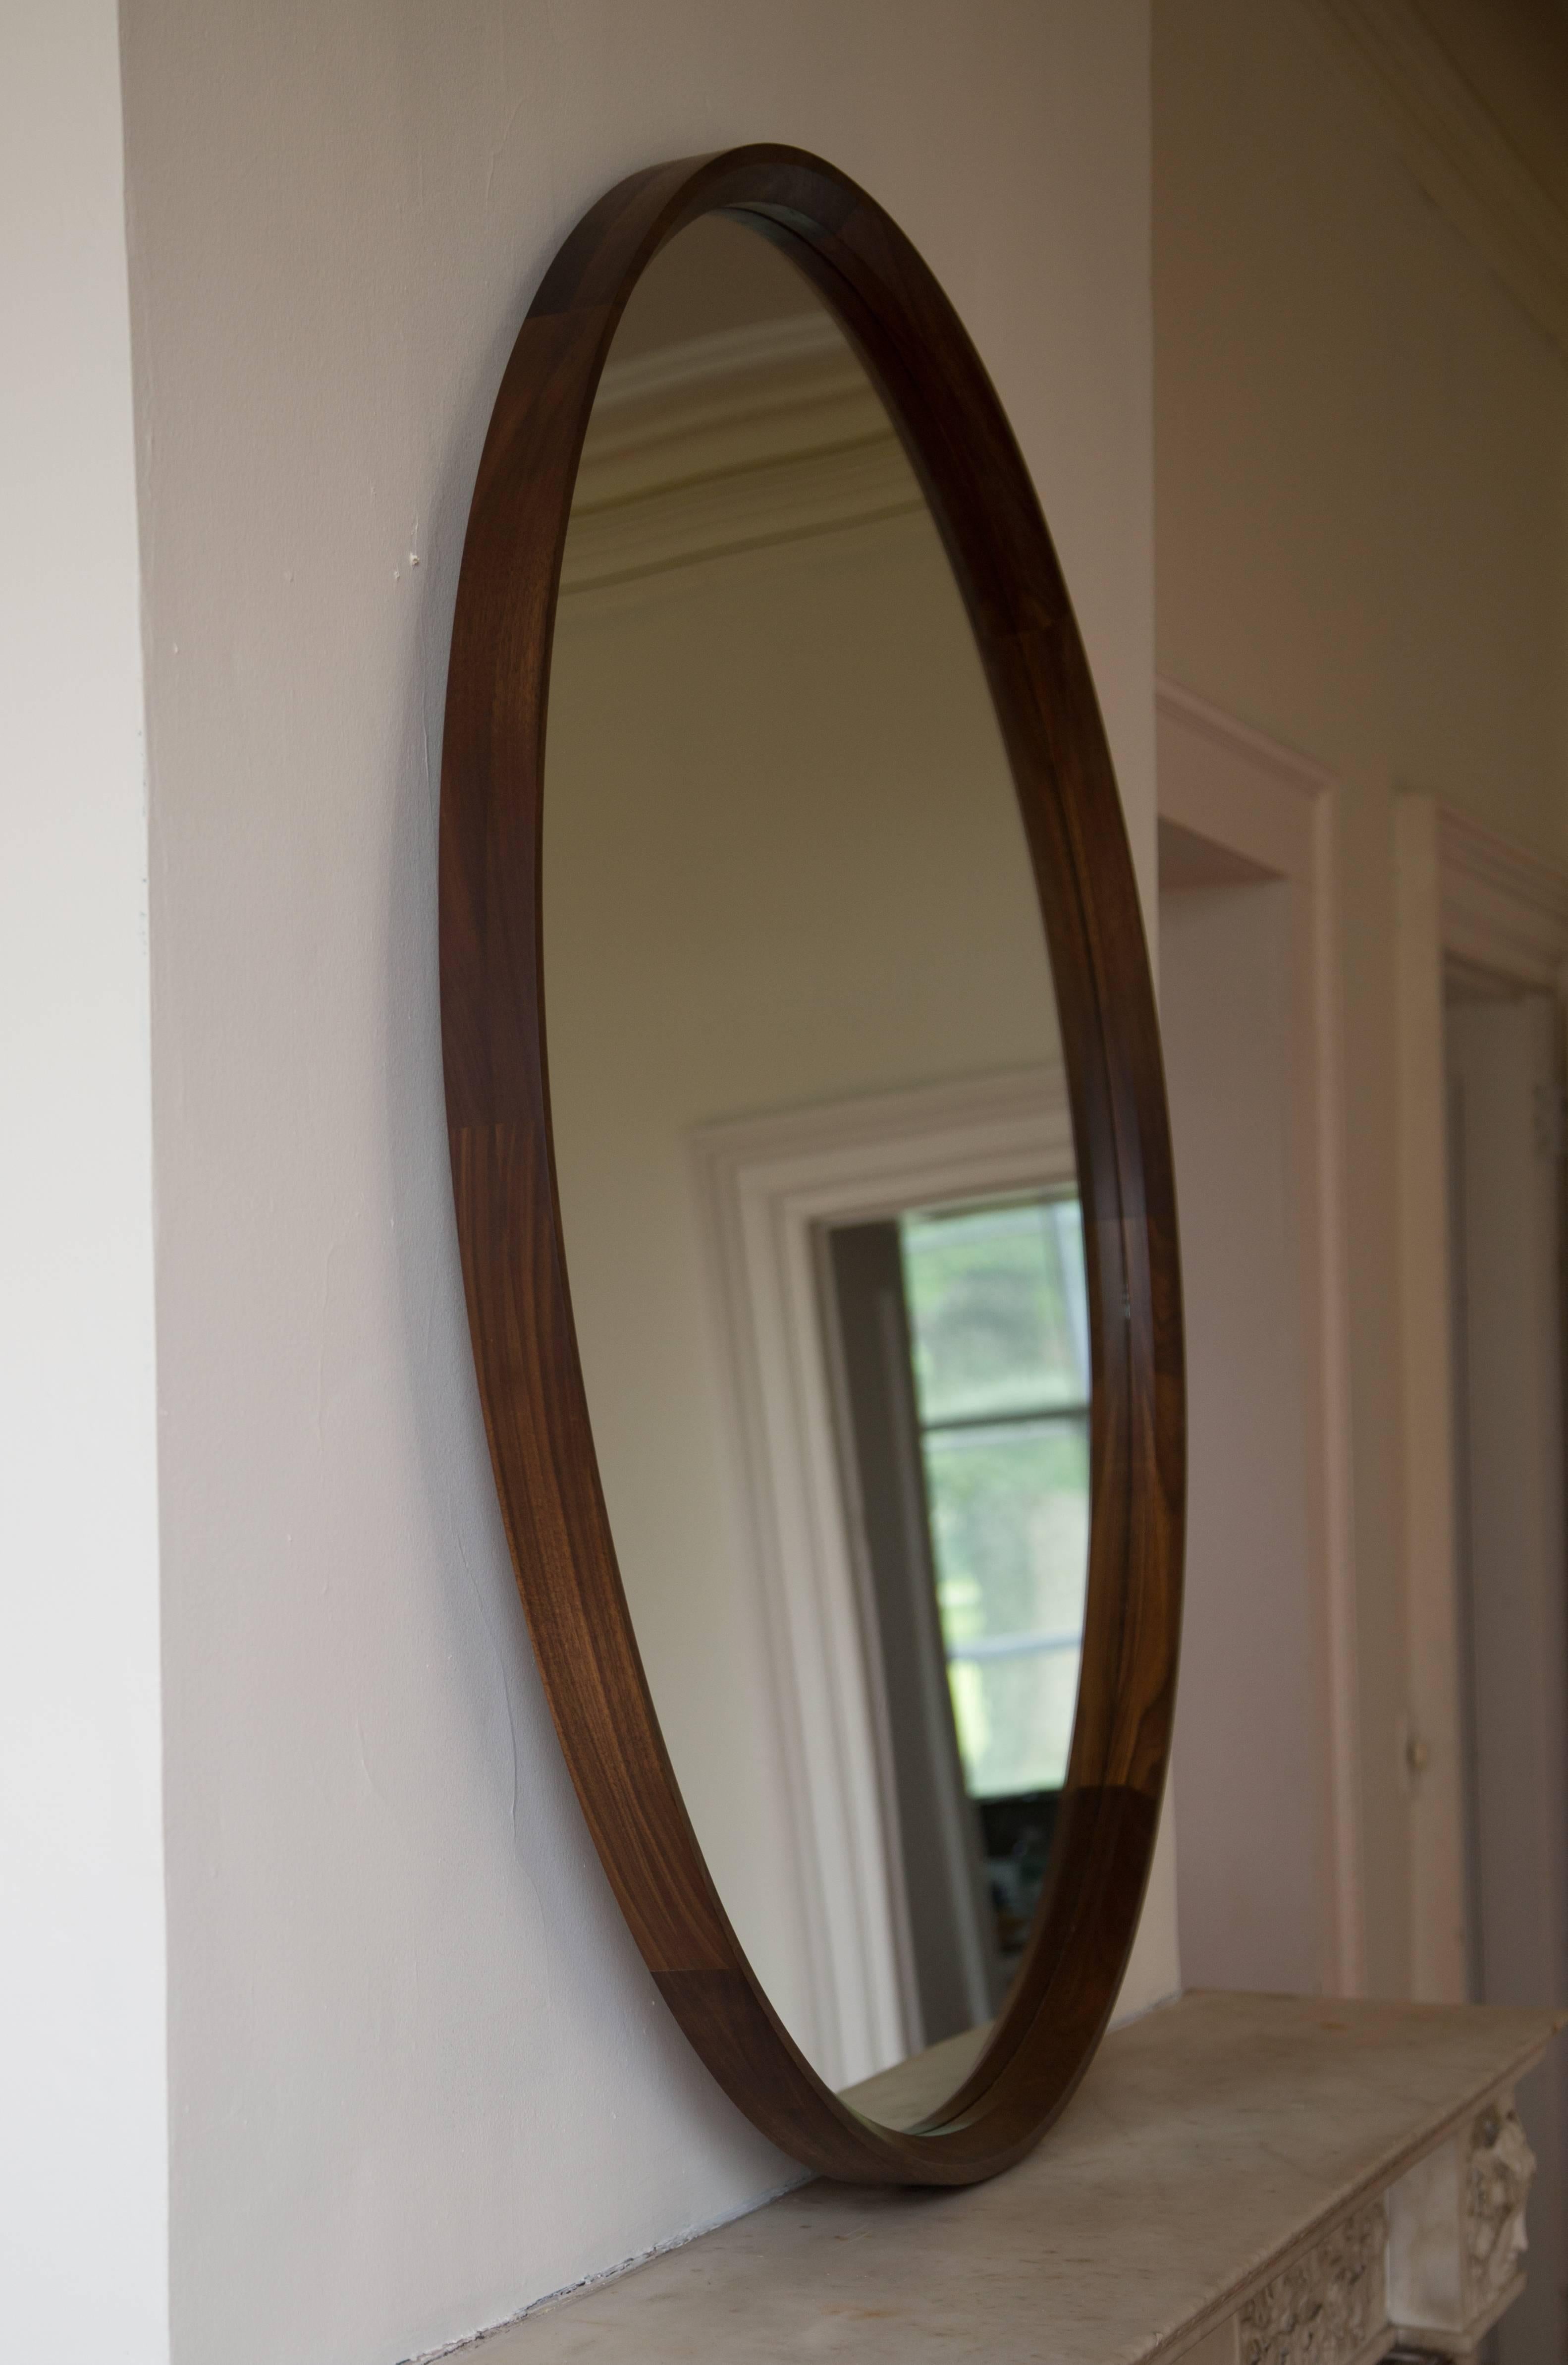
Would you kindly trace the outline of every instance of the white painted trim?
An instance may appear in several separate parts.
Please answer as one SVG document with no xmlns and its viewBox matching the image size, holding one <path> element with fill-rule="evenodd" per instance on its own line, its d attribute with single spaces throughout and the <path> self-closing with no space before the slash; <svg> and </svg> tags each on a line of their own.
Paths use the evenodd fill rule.
<svg viewBox="0 0 1568 2365">
<path fill-rule="evenodd" d="M 1553 865 L 1421 794 L 1405 793 L 1395 802 L 1400 1286 L 1404 1484 L 1404 1580 L 1409 1661 L 1408 1740 L 1422 1743 L 1425 1764 L 1408 1781 L 1412 1811 L 1412 1987 L 1418 2001 L 1461 2001 L 1467 1992 L 1462 1770 L 1457 1575 L 1453 1520 L 1453 1458 L 1443 977 L 1444 958 L 1455 958 L 1518 986 L 1562 992 L 1568 962 L 1568 877 Z"/>
<path fill-rule="evenodd" d="M 1357 1994 L 1364 1984 L 1364 1902 L 1362 1887 L 1356 1587 L 1353 1537 L 1348 1285 L 1334 849 L 1335 783 L 1328 772 L 1172 682 L 1157 683 L 1158 797 L 1159 815 L 1298 887 L 1293 1026 L 1300 1044 L 1298 1123 L 1312 1157 L 1303 1182 L 1303 1329 L 1311 1422 L 1306 1458 L 1313 1508 L 1312 1558 L 1321 1572 L 1322 1711 L 1327 1737 L 1327 1988 L 1343 1994 Z"/>
<path fill-rule="evenodd" d="M 923 494 L 885 409 L 855 353 L 824 312 L 694 339 L 605 370 L 578 467 L 561 581 L 562 598 L 574 601 L 663 588 L 661 579 L 713 557 L 733 562 L 833 532 L 926 513 Z"/>
<path fill-rule="evenodd" d="M 826 450 L 775 451 L 737 462 L 732 474 L 702 462 L 684 480 L 652 484 L 625 499 L 575 510 L 563 566 L 560 597 L 577 611 L 585 603 L 657 596 L 698 565 L 722 560 L 726 588 L 736 582 L 736 568 L 769 564 L 793 546 L 808 545 L 813 566 L 822 566 L 822 538 L 832 535 L 840 553 L 846 536 L 913 519 L 930 532 L 924 503 L 905 457 L 891 432 L 878 429 Z"/>
<path fill-rule="evenodd" d="M 1335 776 L 1321 766 L 1234 717 L 1207 700 L 1163 676 L 1156 683 L 1156 707 L 1159 717 L 1179 727 L 1189 743 L 1204 743 L 1211 753 L 1236 760 L 1254 780 L 1261 774 L 1308 809 L 1336 786 Z M 1293 833 L 1291 844 L 1301 846 L 1284 805 L 1255 796 L 1203 769 L 1182 770 L 1179 792 L 1184 810 L 1202 799 L 1206 812 L 1222 812 L 1238 839 L 1228 849 L 1261 860 L 1255 845 L 1276 845 L 1281 825 Z M 1190 811 L 1168 813 L 1162 801 L 1161 815 L 1199 830 L 1203 824 Z"/>
<path fill-rule="evenodd" d="M 862 1631 L 857 1556 L 846 1523 L 816 1275 L 816 1235 L 823 1224 L 888 1216 L 906 1208 L 1074 1181 L 1076 1167 L 1063 1073 L 1055 1065 L 712 1126 L 694 1133 L 690 1143 L 731 1400 L 747 1555 L 762 1601 L 812 1986 L 818 2061 L 834 2087 L 855 2082 L 904 2057 L 910 1990 L 907 1930 L 882 1809 L 884 1773 Z"/>
</svg>

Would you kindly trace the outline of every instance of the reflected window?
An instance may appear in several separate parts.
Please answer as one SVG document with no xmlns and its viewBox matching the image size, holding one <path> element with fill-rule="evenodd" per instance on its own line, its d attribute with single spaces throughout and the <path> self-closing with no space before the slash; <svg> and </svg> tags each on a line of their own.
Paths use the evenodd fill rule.
<svg viewBox="0 0 1568 2365">
<path fill-rule="evenodd" d="M 1076 1697 L 1087 1565 L 1089 1382 L 1081 1217 L 1075 1198 L 903 1217 L 900 1234 L 936 1589 L 967 1791 L 979 1800 L 1058 1789 L 1065 1777 Z"/>
<path fill-rule="evenodd" d="M 1088 1558 L 1090 1370 L 1081 1209 L 1073 1194 L 1040 1194 L 914 1212 L 833 1232 L 829 1245 L 849 1505 L 863 1550 L 872 1644 L 883 1676 L 890 1822 L 899 1833 L 918 1989 L 928 2043 L 961 2009 L 947 1997 L 967 1982 L 949 1939 L 959 1893 L 968 1891 L 993 2004 L 1017 1964 L 1043 1881 L 1070 1747 L 1079 1676 Z M 945 1908 L 923 1938 L 924 1900 L 941 1891 Z"/>
</svg>

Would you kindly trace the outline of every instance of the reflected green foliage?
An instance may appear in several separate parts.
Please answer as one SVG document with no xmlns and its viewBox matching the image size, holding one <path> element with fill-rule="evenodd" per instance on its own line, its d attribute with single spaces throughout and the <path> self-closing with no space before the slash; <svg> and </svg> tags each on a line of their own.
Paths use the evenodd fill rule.
<svg viewBox="0 0 1568 2365">
<path fill-rule="evenodd" d="M 1088 1531 L 1087 1427 L 1082 1417 L 1005 1428 L 927 1431 L 924 1450 L 940 1606 L 960 1743 L 970 1794 L 984 1797 L 1056 1787 L 1063 1778 L 1070 1739 L 1085 1587 Z M 967 1658 L 963 1646 L 980 1642 L 1012 1643 L 1014 1655 Z"/>
<path fill-rule="evenodd" d="M 1076 1629 L 1081 1620 L 1088 1469 L 1086 1423 L 1081 1415 L 1017 1426 L 927 1431 L 924 1450 L 945 1631 L 950 1645 L 977 1640 Z"/>
<path fill-rule="evenodd" d="M 1081 1224 L 1076 1201 L 1056 1199 L 904 1219 L 901 1227 L 938 1598 L 961 1754 L 971 1796 L 989 1799 L 1058 1788 L 1065 1776 L 1076 1698 L 1089 1541 L 1087 1388 Z"/>
<path fill-rule="evenodd" d="M 922 1423 L 1084 1403 L 1088 1397 L 1081 1212 L 1076 1198 L 1014 1202 L 979 1209 L 905 1217 L 901 1233 Z"/>
</svg>

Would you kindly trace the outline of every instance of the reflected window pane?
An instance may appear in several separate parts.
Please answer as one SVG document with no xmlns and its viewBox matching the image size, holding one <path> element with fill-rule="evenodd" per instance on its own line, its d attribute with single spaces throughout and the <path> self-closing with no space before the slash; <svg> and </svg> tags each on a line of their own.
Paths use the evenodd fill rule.
<svg viewBox="0 0 1568 2365">
<path fill-rule="evenodd" d="M 1015 1203 L 969 1211 L 905 1216 L 900 1227 L 921 1423 L 1085 1403 L 1089 1394 L 1081 1215 L 1076 1198 Z"/>
<path fill-rule="evenodd" d="M 1080 1208 L 1075 1199 L 1061 1197 L 903 1217 L 900 1231 L 938 1607 L 966 1788 L 979 1801 L 1057 1790 L 1065 1777 L 1075 1711 L 1087 1570 L 1089 1519 L 1087 1327 Z"/>
<path fill-rule="evenodd" d="M 1086 1578 L 1088 1531 L 1088 1448 L 1086 1418 L 1073 1416 L 1002 1427 L 928 1429 L 923 1442 L 939 1608 L 966 1783 L 971 1797 L 985 1798 L 1059 1787 L 1066 1772 L 1075 1706 Z"/>
</svg>

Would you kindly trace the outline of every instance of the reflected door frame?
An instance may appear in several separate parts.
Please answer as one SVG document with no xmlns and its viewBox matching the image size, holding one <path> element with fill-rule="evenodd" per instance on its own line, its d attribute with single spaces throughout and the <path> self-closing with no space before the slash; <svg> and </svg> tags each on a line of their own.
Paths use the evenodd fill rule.
<svg viewBox="0 0 1568 2365">
<path fill-rule="evenodd" d="M 913 1206 L 1077 1184 L 1065 1073 L 1056 1063 L 700 1127 L 689 1143 L 729 1414 L 731 1494 L 745 1572 L 760 1609 L 796 1889 L 816 2027 L 806 2039 L 829 2084 L 841 2089 L 902 2058 L 909 2023 L 910 1954 L 897 1849 L 883 1793 L 883 1753 L 862 1637 L 859 1572 L 845 1514 L 837 1431 L 821 1301 L 817 1241 L 823 1227 L 894 1216 Z"/>
</svg>

